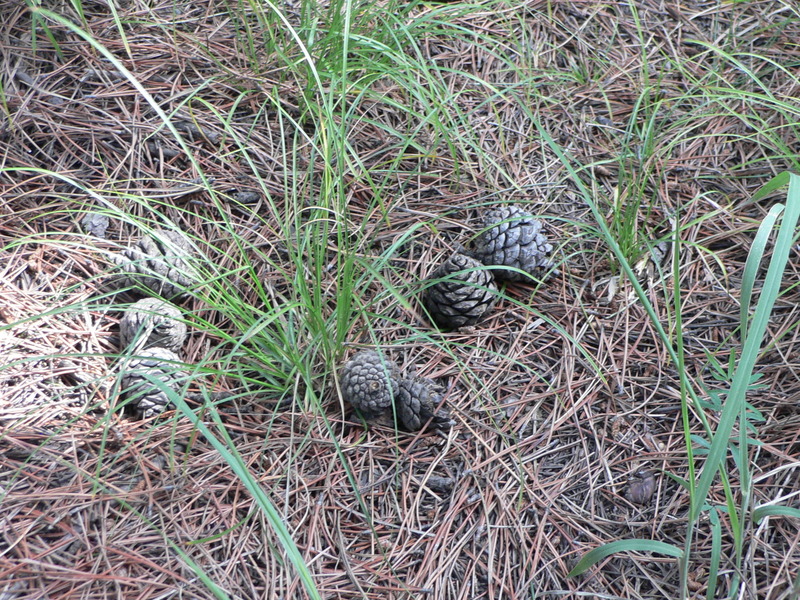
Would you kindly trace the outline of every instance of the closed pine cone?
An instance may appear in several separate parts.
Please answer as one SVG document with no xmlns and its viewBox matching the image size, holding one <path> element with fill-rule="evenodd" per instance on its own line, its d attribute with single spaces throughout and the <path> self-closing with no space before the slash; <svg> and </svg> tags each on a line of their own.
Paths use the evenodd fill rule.
<svg viewBox="0 0 800 600">
<path fill-rule="evenodd" d="M 487 212 L 483 222 L 483 230 L 476 239 L 473 255 L 484 264 L 488 266 L 502 266 L 515 268 L 531 275 L 551 266 L 549 255 L 553 248 L 542 231 L 542 223 L 517 205 L 505 205 Z M 494 275 L 498 280 L 519 281 L 526 279 L 525 275 L 517 271 L 506 269 L 494 269 Z"/>
<path fill-rule="evenodd" d="M 366 350 L 357 353 L 343 366 L 340 375 L 341 388 L 344 399 L 350 403 L 365 419 L 373 419 L 385 413 L 391 406 L 398 386 L 399 370 L 395 363 L 372 350 Z"/>
<path fill-rule="evenodd" d="M 482 268 L 482 263 L 462 253 L 455 253 L 435 270 L 428 280 L 437 280 L 424 291 L 423 304 L 434 322 L 440 329 L 453 329 L 475 324 L 491 311 L 497 300 L 497 289 L 490 271 Z"/>
<path fill-rule="evenodd" d="M 450 430 L 452 422 L 446 412 L 442 410 L 437 412 L 436 409 L 442 399 L 436 383 L 430 379 L 418 377 L 400 379 L 399 388 L 396 398 L 397 418 L 402 427 L 409 431 L 419 431 L 430 419 L 432 428 L 444 430 Z"/>
<path fill-rule="evenodd" d="M 137 352 L 137 356 L 131 359 L 123 365 L 124 371 L 122 377 L 122 393 L 143 417 L 148 418 L 164 411 L 171 403 L 167 393 L 147 378 L 150 377 L 162 382 L 165 386 L 176 393 L 181 394 L 188 376 L 185 371 L 180 370 L 179 365 L 180 360 L 177 354 L 165 348 L 159 347 L 154 347 Z"/>
<path fill-rule="evenodd" d="M 132 245 L 113 258 L 125 276 L 122 284 L 127 285 L 137 285 L 146 289 L 150 292 L 166 299 L 182 299 L 186 297 L 188 289 L 196 283 L 197 278 L 191 267 L 193 252 L 190 242 L 183 234 L 176 230 L 154 230 L 153 235 L 145 235 Z"/>
<path fill-rule="evenodd" d="M 179 309 L 168 302 L 155 298 L 145 298 L 131 305 L 125 312 L 120 322 L 121 349 L 127 348 L 132 342 L 136 342 L 136 348 L 141 349 L 153 347 L 162 347 L 176 352 L 180 351 L 187 336 L 187 326 L 181 319 L 182 315 Z"/>
</svg>

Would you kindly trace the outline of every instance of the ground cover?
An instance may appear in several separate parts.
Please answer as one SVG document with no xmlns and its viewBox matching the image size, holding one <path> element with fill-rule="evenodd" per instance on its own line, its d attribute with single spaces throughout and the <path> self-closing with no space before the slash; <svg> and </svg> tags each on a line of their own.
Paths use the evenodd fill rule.
<svg viewBox="0 0 800 600">
<path fill-rule="evenodd" d="M 753 509 L 774 504 L 800 509 L 797 350 L 797 249 L 794 243 L 731 442 L 698 515 L 692 484 L 703 470 L 745 347 L 741 308 L 751 281 L 758 299 L 767 275 L 746 268 L 760 226 L 787 197 L 786 185 L 754 197 L 774 176 L 800 166 L 800 11 L 790 2 L 524 2 L 442 3 L 350 2 L 277 4 L 130 0 L 125 2 L 1 2 L 0 258 L 0 597 L 463 598 L 796 598 L 800 590 L 797 518 L 778 514 L 758 519 Z M 197 394 L 159 418 L 140 420 L 120 408 L 118 319 L 135 295 L 116 294 L 109 277 L 116 253 L 144 233 L 163 227 L 183 229 L 195 245 L 202 282 L 181 305 L 191 333 L 182 353 Z M 472 329 L 439 334 L 419 303 L 425 279 L 450 253 L 476 236 L 485 210 L 512 201 L 540 215 L 554 246 L 555 268 L 543 279 L 504 285 L 491 316 Z M 455 424 L 450 434 L 398 433 L 389 426 L 366 427 L 341 399 L 336 371 L 356 350 L 378 346 L 405 371 L 437 379 Z M 574 578 L 568 575 L 588 551 L 621 539 L 655 540 L 684 551 L 685 561 L 651 552 L 616 553 Z M 765 262 L 777 252 L 774 234 L 765 242 Z"/>
</svg>

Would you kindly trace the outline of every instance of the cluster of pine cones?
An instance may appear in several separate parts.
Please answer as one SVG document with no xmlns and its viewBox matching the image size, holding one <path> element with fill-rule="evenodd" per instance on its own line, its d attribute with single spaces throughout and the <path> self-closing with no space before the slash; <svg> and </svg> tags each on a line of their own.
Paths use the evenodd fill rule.
<svg viewBox="0 0 800 600">
<path fill-rule="evenodd" d="M 437 268 L 431 276 L 423 293 L 422 302 L 436 327 L 446 330 L 475 325 L 491 311 L 497 300 L 497 281 L 520 281 L 529 276 L 537 276 L 553 265 L 549 256 L 553 248 L 542 231 L 542 223 L 517 205 L 508 205 L 487 212 L 484 217 L 482 230 L 476 239 L 473 250 L 456 252 Z M 375 351 L 362 351 L 353 356 L 342 368 L 340 378 L 343 396 L 366 419 L 374 419 L 393 412 L 400 427 L 411 431 L 420 430 L 429 420 L 434 428 L 447 429 L 452 423 L 443 411 L 435 412 L 442 398 L 433 380 L 418 377 L 404 378 L 394 363 Z"/>
<path fill-rule="evenodd" d="M 188 332 L 179 309 L 169 301 L 178 302 L 188 297 L 188 291 L 199 279 L 192 269 L 192 248 L 188 240 L 178 231 L 157 230 L 113 258 L 121 275 L 121 283 L 150 296 L 135 303 L 126 310 L 120 324 L 121 348 L 125 355 L 122 364 L 122 389 L 124 397 L 145 417 L 155 416 L 170 405 L 169 390 L 180 394 L 189 375 L 180 368 L 180 352 Z M 542 231 L 542 223 L 518 206 L 508 205 L 487 212 L 472 251 L 458 251 L 440 265 L 427 281 L 421 302 L 439 329 L 452 329 L 475 325 L 490 312 L 497 300 L 497 281 L 518 281 L 538 274 L 550 267 L 551 245 Z M 368 350 L 357 353 L 342 367 L 340 379 L 342 395 L 365 419 L 391 418 L 401 429 L 418 431 L 428 423 L 438 429 L 448 429 L 452 424 L 446 412 L 437 408 L 442 402 L 441 390 L 433 380 L 416 376 L 404 377 L 396 364 L 377 351 Z"/>
<path fill-rule="evenodd" d="M 438 385 L 431 379 L 416 376 L 404 377 L 395 363 L 376 351 L 367 350 L 356 353 L 342 368 L 340 378 L 342 394 L 365 419 L 372 420 L 383 418 L 395 419 L 400 428 L 410 432 L 420 430 L 429 420 L 436 429 L 449 429 L 452 424 L 446 412 L 436 410 L 442 399 Z"/>
<path fill-rule="evenodd" d="M 423 293 L 423 305 L 437 327 L 446 330 L 475 325 L 491 311 L 497 300 L 497 281 L 521 281 L 528 277 L 539 275 L 551 266 L 550 254 L 553 248 L 542 231 L 542 223 L 517 205 L 508 205 L 491 210 L 485 214 L 481 231 L 475 241 L 473 250 L 456 252 L 436 269 L 429 279 L 429 284 Z"/>
<path fill-rule="evenodd" d="M 191 243 L 178 231 L 156 230 L 150 235 L 143 236 L 131 247 L 113 257 L 119 271 L 118 284 L 155 297 L 146 297 L 136 302 L 126 309 L 120 323 L 120 345 L 123 352 L 121 391 L 123 397 L 145 418 L 161 413 L 170 403 L 169 392 L 182 393 L 189 375 L 180 368 L 181 360 L 179 354 L 187 336 L 187 328 L 180 309 L 167 300 L 180 301 L 188 297 L 187 289 L 197 281 L 190 266 L 192 252 Z"/>
</svg>

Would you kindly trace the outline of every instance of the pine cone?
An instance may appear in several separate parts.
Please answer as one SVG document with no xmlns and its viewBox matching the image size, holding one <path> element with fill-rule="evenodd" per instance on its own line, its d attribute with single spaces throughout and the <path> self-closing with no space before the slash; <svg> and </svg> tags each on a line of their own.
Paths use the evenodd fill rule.
<svg viewBox="0 0 800 600">
<path fill-rule="evenodd" d="M 186 372 L 181 370 L 179 366 L 180 359 L 177 354 L 165 348 L 154 347 L 139 352 L 137 357 L 132 358 L 125 364 L 122 379 L 122 393 L 128 399 L 143 417 L 148 418 L 164 411 L 170 404 L 169 396 L 165 391 L 155 385 L 149 378 L 154 378 L 160 381 L 167 387 L 177 393 L 181 394 L 188 376 Z"/>
<path fill-rule="evenodd" d="M 497 289 L 490 271 L 482 268 L 481 262 L 461 253 L 455 253 L 430 276 L 429 280 L 439 280 L 432 284 L 424 291 L 423 303 L 431 318 L 438 327 L 444 329 L 451 329 L 476 324 L 495 306 Z"/>
<path fill-rule="evenodd" d="M 144 236 L 133 246 L 123 251 L 113 258 L 125 275 L 122 285 L 136 285 L 146 288 L 155 294 L 167 299 L 184 299 L 188 289 L 198 281 L 190 265 L 192 260 L 193 252 L 190 242 L 182 233 L 172 230 L 155 230 L 153 234 Z"/>
<path fill-rule="evenodd" d="M 653 472 L 646 470 L 642 470 L 637 472 L 629 479 L 627 488 L 625 492 L 625 497 L 634 504 L 645 505 L 651 502 L 656 489 L 656 484 Z"/>
<path fill-rule="evenodd" d="M 517 205 L 507 205 L 492 210 L 485 214 L 483 225 L 484 229 L 476 239 L 473 255 L 484 264 L 488 266 L 498 266 L 513 267 L 531 275 L 551 266 L 549 255 L 553 248 L 542 231 L 542 223 Z M 492 271 L 498 280 L 521 281 L 526 278 L 521 272 L 504 269 L 497 269 Z"/>
<path fill-rule="evenodd" d="M 400 379 L 396 399 L 397 417 L 403 428 L 409 431 L 419 431 L 430 419 L 432 428 L 444 430 L 449 430 L 453 423 L 445 411 L 435 411 L 442 399 L 436 383 L 432 379 L 418 377 Z"/>
<path fill-rule="evenodd" d="M 391 406 L 398 386 L 399 370 L 394 362 L 371 350 L 365 350 L 356 354 L 343 366 L 340 376 L 341 387 L 343 396 L 365 419 L 373 419 L 386 412 Z"/>
<path fill-rule="evenodd" d="M 141 349 L 153 347 L 162 347 L 176 352 L 180 351 L 187 335 L 187 326 L 181 319 L 182 315 L 179 309 L 171 304 L 156 298 L 145 298 L 131 305 L 125 312 L 120 322 L 121 349 L 127 348 L 132 342 L 136 341 L 136 348 Z"/>
</svg>

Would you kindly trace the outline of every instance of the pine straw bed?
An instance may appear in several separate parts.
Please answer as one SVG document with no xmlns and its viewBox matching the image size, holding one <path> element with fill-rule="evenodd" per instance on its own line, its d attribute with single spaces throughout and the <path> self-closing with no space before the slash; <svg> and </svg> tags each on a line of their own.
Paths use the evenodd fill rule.
<svg viewBox="0 0 800 600">
<path fill-rule="evenodd" d="M 780 1 L 721 7 L 709 1 L 667 6 L 647 0 L 636 5 L 648 45 L 640 47 L 634 18 L 628 8 L 577 2 L 527 2 L 466 11 L 454 22 L 500 40 L 494 49 L 441 35 L 419 43 L 468 117 L 452 134 L 476 140 L 485 154 L 463 155 L 458 169 L 428 127 L 417 130 L 415 141 L 426 153 L 413 152 L 375 123 L 412 133 L 418 126 L 392 104 L 413 102 L 396 83 L 375 82 L 376 101 L 360 103 L 348 135 L 372 176 L 384 187 L 385 219 L 365 182 L 354 176 L 346 181 L 351 223 L 367 223 L 358 251 L 371 260 L 398 244 L 388 281 L 411 294 L 447 253 L 477 230 L 481 208 L 500 198 L 536 203 L 559 247 L 560 272 L 541 285 L 511 285 L 495 313 L 475 330 L 447 334 L 449 355 L 432 336 L 418 305 L 400 306 L 376 282 L 358 293 L 388 354 L 403 367 L 443 382 L 455 426 L 450 435 L 400 434 L 381 426 L 367 430 L 341 406 L 333 380 L 326 378 L 320 407 L 301 401 L 285 410 L 254 397 L 224 405 L 221 417 L 241 456 L 280 512 L 323 598 L 444 598 L 677 597 L 678 575 L 674 559 L 614 557 L 581 578 L 565 578 L 582 552 L 621 538 L 655 539 L 684 546 L 688 493 L 663 473 L 687 476 L 677 376 L 647 316 L 587 226 L 592 216 L 530 120 L 511 94 L 494 98 L 465 72 L 505 89 L 519 76 L 497 59 L 523 62 L 502 40 L 522 27 L 544 82 L 529 101 L 548 131 L 582 164 L 609 161 L 593 170 L 596 196 L 630 198 L 641 184 L 653 208 L 639 215 L 634 226 L 650 241 L 669 233 L 669 218 L 677 214 L 685 243 L 679 258 L 688 372 L 695 381 L 713 386 L 707 351 L 724 365 L 737 347 L 739 281 L 754 232 L 770 205 L 744 202 L 800 148 L 782 114 L 762 109 L 763 136 L 735 111 L 752 110 L 729 98 L 730 112 L 702 105 L 702 95 L 681 96 L 695 84 L 667 64 L 699 53 L 695 39 L 746 49 L 796 67 L 800 20 Z M 180 417 L 143 422 L 118 413 L 108 418 L 119 312 L 109 308 L 101 276 L 110 267 L 105 255 L 137 233 L 127 224 L 112 221 L 106 240 L 88 242 L 77 222 L 92 202 L 65 181 L 29 169 L 43 169 L 77 179 L 142 220 L 151 216 L 127 195 L 159 198 L 152 207 L 207 244 L 209 258 L 232 268 L 210 199 L 163 189 L 198 176 L 136 91 L 76 36 L 55 25 L 61 58 L 40 34 L 32 53 L 30 14 L 13 1 L 3 6 L 3 83 L 9 117 L 3 127 L 0 221 L 0 357 L 0 598 L 212 598 L 190 561 L 233 598 L 307 598 L 275 535 L 237 476 L 202 436 Z M 232 119 L 230 127 L 247 142 L 264 191 L 281 200 L 290 190 L 316 198 L 310 148 L 299 147 L 296 166 L 281 163 L 287 127 L 263 96 L 277 90 L 286 114 L 300 115 L 301 89 L 273 56 L 261 56 L 260 73 L 250 72 L 233 25 L 215 1 L 155 5 L 134 0 L 120 7 L 133 60 L 122 61 L 168 111 L 222 68 L 226 74 L 196 95 Z M 780 297 L 767 335 L 774 343 L 758 363 L 762 384 L 748 399 L 764 416 L 753 451 L 756 505 L 772 501 L 798 506 L 800 433 L 796 355 L 798 295 L 796 286 Z M 272 257 L 282 255 L 277 223 L 258 229 L 259 185 L 233 152 L 212 110 L 196 102 L 178 114 L 200 166 L 232 200 L 228 207 L 232 230 Z M 746 533 L 742 598 L 788 599 L 800 562 L 797 522 L 770 518 Z M 623 124 L 637 116 L 643 53 L 660 97 L 681 97 L 655 142 L 672 148 L 619 174 Z M 104 4 L 86 2 L 88 30 L 120 58 L 126 48 Z M 675 282 L 644 259 L 640 279 L 665 324 Z M 691 589 L 705 597 L 711 542 L 703 522 L 696 540 Z M 777 99 L 797 102 L 798 84 L 754 59 L 750 65 Z M 213 360 L 219 340 L 198 327 L 185 350 L 188 364 Z M 630 487 L 646 472 L 655 476 L 652 499 L 632 503 Z M 364 316 L 351 324 L 351 347 L 373 344 Z M 702 58 L 690 64 L 732 82 L 741 74 L 730 65 L 705 65 Z M 280 292 L 285 283 L 254 257 L 258 275 Z M 197 301 L 186 308 L 207 321 L 224 318 Z M 718 588 L 727 593 L 731 565 L 724 562 Z M 401 151 L 409 153 L 389 173 L 382 166 Z M 723 529 L 723 557 L 732 554 L 732 536 Z M 161 28 L 147 23 L 166 23 L 179 10 L 180 26 Z M 798 280 L 796 252 L 785 281 Z M 723 505 L 722 489 L 713 488 L 710 501 Z M 586 81 L 557 75 L 588 72 Z M 333 275 L 324 293 L 337 296 Z M 243 302 L 259 301 L 245 288 Z"/>
</svg>

